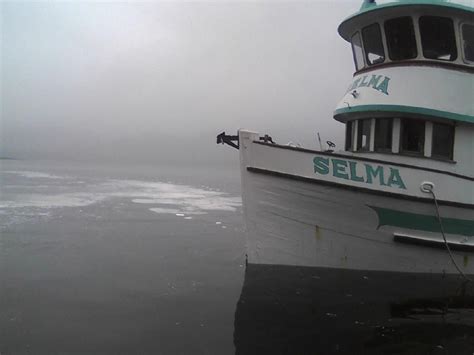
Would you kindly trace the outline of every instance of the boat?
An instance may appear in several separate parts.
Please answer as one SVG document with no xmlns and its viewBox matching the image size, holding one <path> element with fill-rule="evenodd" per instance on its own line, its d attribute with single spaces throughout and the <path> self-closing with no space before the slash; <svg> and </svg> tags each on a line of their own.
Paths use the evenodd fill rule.
<svg viewBox="0 0 474 355">
<path fill-rule="evenodd" d="M 270 135 L 242 129 L 235 135 L 219 134 L 217 143 L 226 143 L 239 150 L 243 205 L 247 239 L 247 260 L 243 288 L 236 307 L 234 339 L 237 354 L 286 354 L 290 353 L 359 354 L 472 353 L 474 342 L 474 121 L 474 9 L 472 1 L 465 4 L 440 0 L 400 0 L 376 1 L 365 0 L 357 13 L 350 16 L 339 25 L 338 32 L 352 47 L 355 72 L 334 112 L 333 118 L 345 126 L 345 142 L 343 151 L 335 151 L 333 143 L 328 141 L 328 149 L 314 150 L 290 144 L 276 144 Z"/>
<path fill-rule="evenodd" d="M 247 239 L 247 259 L 243 289 L 236 307 L 234 341 L 237 354 L 285 354 L 290 353 L 359 354 L 472 353 L 474 343 L 474 160 L 474 4 L 437 0 L 400 0 L 376 1 L 365 0 L 357 13 L 350 16 L 340 24 L 338 31 L 342 38 L 351 44 L 355 68 L 355 72 L 334 112 L 333 118 L 345 126 L 345 148 L 338 152 L 329 140 L 327 149 L 310 149 L 291 144 L 277 144 L 269 135 L 242 129 L 235 135 L 219 134 L 217 143 L 226 143 L 239 150 L 243 205 Z"/>
<path fill-rule="evenodd" d="M 359 12 L 345 19 L 338 28 L 339 35 L 351 45 L 356 71 L 332 117 L 345 126 L 345 145 L 342 151 L 307 149 L 299 146 L 275 143 L 269 135 L 242 129 L 234 136 L 220 135 L 217 142 L 228 143 L 239 149 L 243 205 L 247 235 L 247 263 L 254 265 L 272 265 L 372 272 L 389 272 L 473 278 L 474 270 L 474 9 L 472 5 L 440 0 L 405 0 L 377 2 L 364 0 Z"/>
</svg>

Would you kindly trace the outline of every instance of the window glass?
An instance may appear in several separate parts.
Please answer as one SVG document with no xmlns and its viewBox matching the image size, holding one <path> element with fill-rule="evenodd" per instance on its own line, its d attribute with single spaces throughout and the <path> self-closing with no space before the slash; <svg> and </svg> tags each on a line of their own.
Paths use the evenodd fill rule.
<svg viewBox="0 0 474 355">
<path fill-rule="evenodd" d="M 456 43 L 454 28 L 452 20 L 450 18 L 429 16 L 420 17 L 419 23 L 420 27 L 420 31 L 424 57 L 431 59 L 443 60 L 448 61 L 453 61 L 457 58 Z"/>
<path fill-rule="evenodd" d="M 401 148 L 402 152 L 414 153 L 423 154 L 424 152 L 425 125 L 425 122 L 411 119 L 404 119 L 400 122 L 402 123 L 401 138 Z"/>
<path fill-rule="evenodd" d="M 364 66 L 363 52 L 362 47 L 361 40 L 359 32 L 357 32 L 357 33 L 353 35 L 351 40 L 353 52 L 354 62 L 355 62 L 356 70 L 361 70 Z"/>
<path fill-rule="evenodd" d="M 352 129 L 353 123 L 352 121 L 348 121 L 346 124 L 346 130 L 345 145 L 345 149 L 346 151 L 350 151 L 352 148 L 352 136 L 353 138 Z"/>
<path fill-rule="evenodd" d="M 473 61 L 474 63 L 474 25 L 470 24 L 463 24 L 462 27 L 462 39 L 464 55 L 464 58 L 469 61 Z"/>
<path fill-rule="evenodd" d="M 416 42 L 413 24 L 411 17 L 399 17 L 401 18 L 396 18 L 386 21 L 384 26 L 386 37 L 388 50 L 390 59 L 395 60 L 399 60 L 412 59 L 417 57 L 417 53 Z"/>
<path fill-rule="evenodd" d="M 454 126 L 450 125 L 437 123 L 433 123 L 432 149 L 432 157 L 438 157 L 452 159 L 453 157 L 454 133 Z"/>
<path fill-rule="evenodd" d="M 375 142 L 374 149 L 377 151 L 391 151 L 392 147 L 392 136 L 393 118 L 381 118 L 376 120 L 375 129 Z"/>
<path fill-rule="evenodd" d="M 365 119 L 363 120 L 359 120 L 358 123 L 358 129 L 357 150 L 360 151 L 369 151 L 370 149 L 370 139 L 371 123 L 371 119 Z"/>
<path fill-rule="evenodd" d="M 381 63 L 385 61 L 385 56 L 380 26 L 376 23 L 366 27 L 362 30 L 362 34 L 367 63 L 370 65 Z"/>
</svg>

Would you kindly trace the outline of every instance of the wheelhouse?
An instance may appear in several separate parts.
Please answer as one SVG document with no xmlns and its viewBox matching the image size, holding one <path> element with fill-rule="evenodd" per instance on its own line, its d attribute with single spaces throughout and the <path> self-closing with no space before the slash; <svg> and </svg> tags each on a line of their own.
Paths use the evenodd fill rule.
<svg viewBox="0 0 474 355">
<path fill-rule="evenodd" d="M 383 65 L 395 65 L 399 63 L 413 62 L 429 65 L 444 64 L 474 70 L 474 15 L 451 7 L 410 5 L 402 5 L 386 8 L 375 15 L 374 10 L 368 14 L 364 12 L 343 22 L 339 29 L 340 34 L 351 43 L 352 47 L 356 72 L 366 70 Z"/>
<path fill-rule="evenodd" d="M 474 125 L 474 8 L 470 5 L 463 5 L 452 1 L 434 0 L 398 0 L 376 1 L 366 0 L 359 12 L 342 22 L 338 29 L 341 36 L 351 44 L 355 68 L 354 79 L 335 110 L 334 118 L 346 125 L 345 150 L 353 154 L 364 154 L 375 153 L 382 154 L 390 161 L 405 161 L 406 157 L 436 160 L 437 164 L 452 163 L 445 168 L 466 172 L 474 169 L 474 162 L 472 158 Z M 418 159 L 418 163 L 425 165 L 432 162 Z"/>
</svg>

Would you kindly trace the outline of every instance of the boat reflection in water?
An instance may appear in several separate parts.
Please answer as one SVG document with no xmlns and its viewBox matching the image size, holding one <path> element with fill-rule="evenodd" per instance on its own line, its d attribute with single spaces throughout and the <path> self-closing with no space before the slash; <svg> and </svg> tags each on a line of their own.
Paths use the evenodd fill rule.
<svg viewBox="0 0 474 355">
<path fill-rule="evenodd" d="M 473 282 L 467 282 L 455 275 L 415 274 L 305 267 L 247 264 L 244 285 L 236 310 L 234 340 L 237 354 L 472 354 L 474 350 L 474 311 Z"/>
</svg>

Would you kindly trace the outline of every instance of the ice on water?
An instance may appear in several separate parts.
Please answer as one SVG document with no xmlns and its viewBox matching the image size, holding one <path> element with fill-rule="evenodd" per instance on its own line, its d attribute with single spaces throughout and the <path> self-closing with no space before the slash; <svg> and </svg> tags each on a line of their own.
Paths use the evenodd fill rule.
<svg viewBox="0 0 474 355">
<path fill-rule="evenodd" d="M 15 177 L 10 185 L 9 180 L 3 182 L 3 191 L 9 192 L 3 194 L 0 204 L 0 220 L 3 226 L 12 224 L 19 215 L 33 216 L 37 218 L 43 216 L 52 216 L 49 212 L 61 208 L 76 208 L 88 206 L 115 199 L 121 199 L 117 202 L 118 206 L 125 199 L 139 206 L 144 205 L 148 211 L 160 214 L 171 214 L 188 219 L 190 215 L 196 215 L 205 214 L 209 211 L 235 211 L 241 204 L 241 198 L 205 187 L 197 187 L 175 184 L 169 182 L 115 179 L 96 179 L 84 181 L 84 177 L 64 176 L 37 171 L 5 171 L 0 173 L 4 178 L 7 174 Z M 34 183 L 35 179 L 38 183 Z"/>
<path fill-rule="evenodd" d="M 32 179 L 38 178 L 49 179 L 62 179 L 66 177 L 62 176 L 42 172 L 32 171 L 15 171 L 11 170 L 9 171 L 4 171 L 4 173 L 9 174 L 13 174 Z"/>
</svg>

